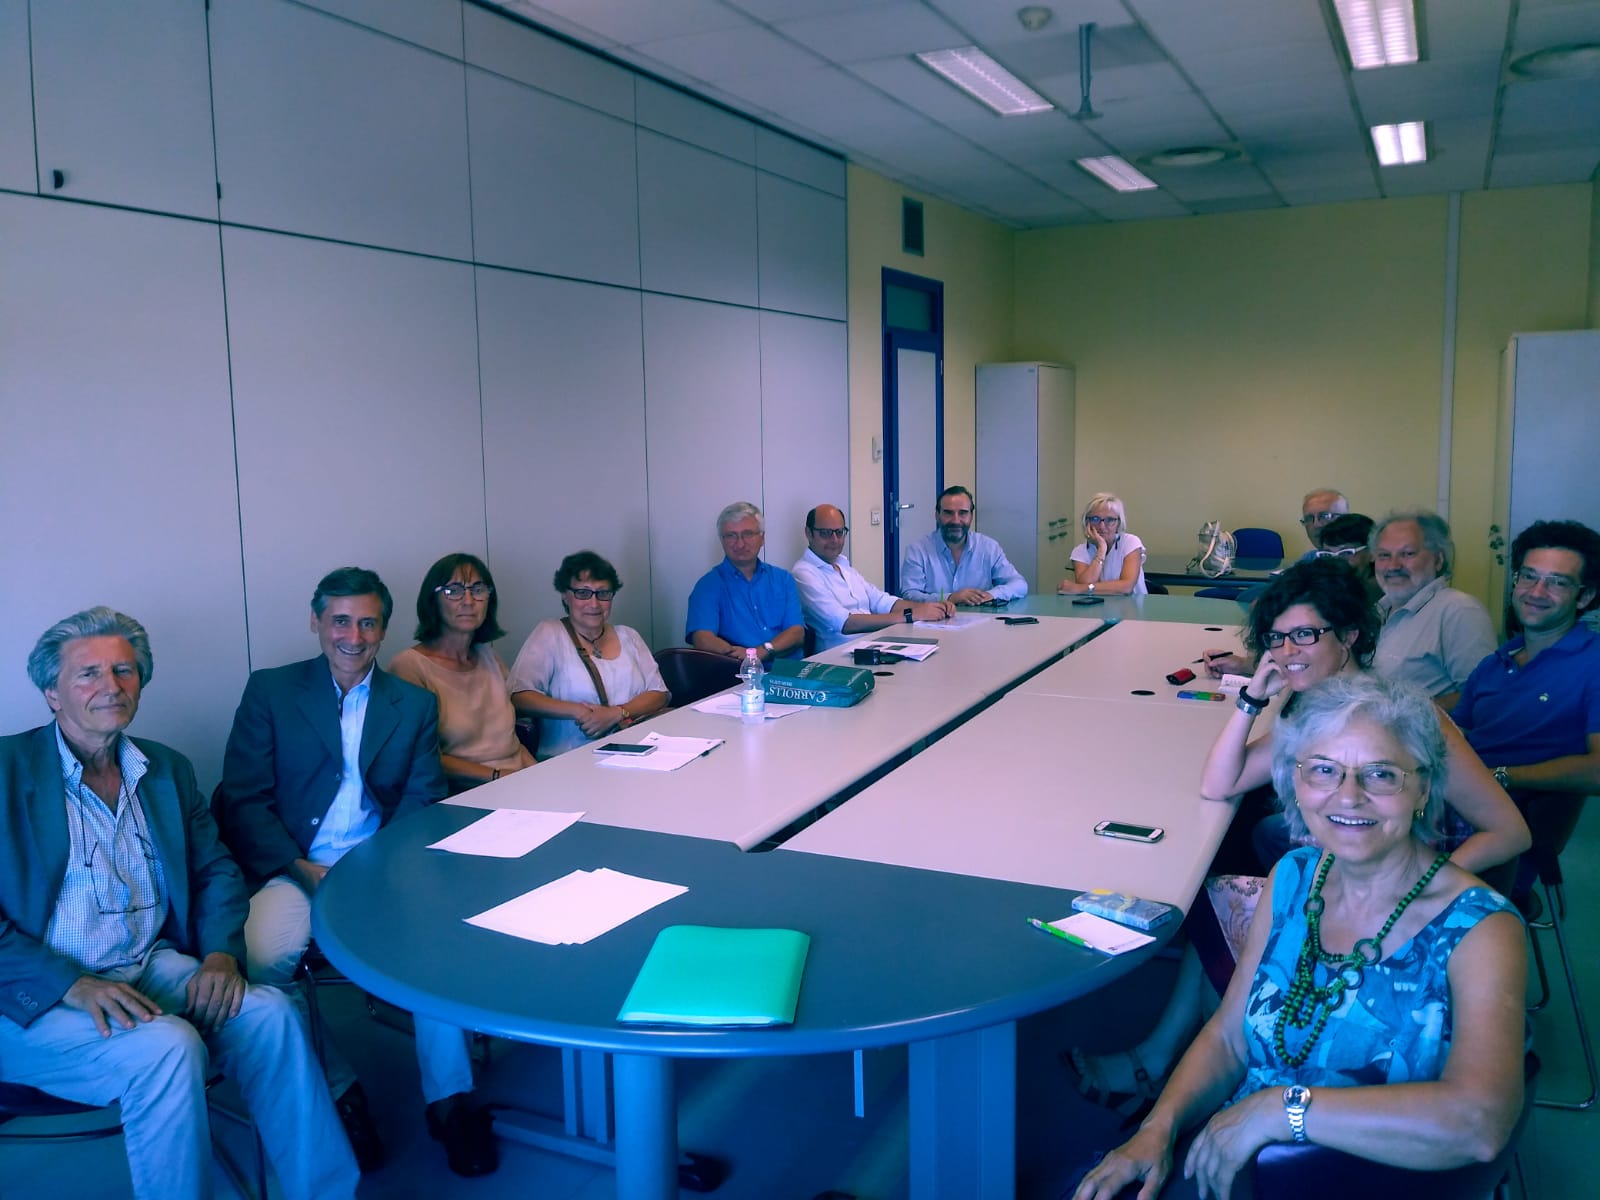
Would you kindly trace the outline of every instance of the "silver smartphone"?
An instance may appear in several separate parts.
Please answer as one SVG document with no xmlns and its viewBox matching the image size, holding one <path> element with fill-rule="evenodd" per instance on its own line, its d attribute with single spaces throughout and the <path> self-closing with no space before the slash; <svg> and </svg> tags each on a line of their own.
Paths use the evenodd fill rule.
<svg viewBox="0 0 1600 1200">
<path fill-rule="evenodd" d="M 1094 831 L 1097 835 L 1146 843 L 1154 843 L 1162 839 L 1165 831 L 1161 828 L 1107 820 L 1096 825 Z"/>
</svg>

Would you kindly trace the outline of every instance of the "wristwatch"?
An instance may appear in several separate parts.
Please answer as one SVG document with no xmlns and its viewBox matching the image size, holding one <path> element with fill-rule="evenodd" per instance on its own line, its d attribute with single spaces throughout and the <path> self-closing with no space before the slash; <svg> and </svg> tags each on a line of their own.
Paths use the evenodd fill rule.
<svg viewBox="0 0 1600 1200">
<path fill-rule="evenodd" d="M 1508 768 L 1503 765 L 1494 768 L 1492 774 L 1499 785 L 1509 793 L 1511 786 L 1511 782 Z"/>
<path fill-rule="evenodd" d="M 1283 1094 L 1284 1107 L 1294 1142 L 1303 1143 L 1309 1141 L 1305 1128 L 1305 1115 L 1312 1101 L 1312 1090 L 1303 1085 L 1295 1084 L 1285 1088 Z"/>
<path fill-rule="evenodd" d="M 775 649 L 771 640 L 763 643 L 764 648 L 767 652 L 769 656 L 769 659 L 775 659 L 776 655 Z"/>
<path fill-rule="evenodd" d="M 914 624 L 913 615 L 913 610 L 911 606 L 906 606 L 903 610 L 903 619 L 905 624 Z"/>
<path fill-rule="evenodd" d="M 1092 595 L 1094 594 L 1097 584 L 1095 583 L 1091 583 L 1087 585 L 1087 594 Z"/>
</svg>

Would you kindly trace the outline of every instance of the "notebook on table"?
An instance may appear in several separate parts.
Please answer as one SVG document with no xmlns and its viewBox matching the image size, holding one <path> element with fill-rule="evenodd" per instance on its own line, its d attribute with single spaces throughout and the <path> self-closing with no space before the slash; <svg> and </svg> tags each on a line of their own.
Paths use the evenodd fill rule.
<svg viewBox="0 0 1600 1200">
<path fill-rule="evenodd" d="M 810 936 L 785 929 L 750 929 L 681 925 L 661 929 L 617 1017 L 623 1023 L 723 1027 L 785 1025 L 793 1022 Z"/>
</svg>

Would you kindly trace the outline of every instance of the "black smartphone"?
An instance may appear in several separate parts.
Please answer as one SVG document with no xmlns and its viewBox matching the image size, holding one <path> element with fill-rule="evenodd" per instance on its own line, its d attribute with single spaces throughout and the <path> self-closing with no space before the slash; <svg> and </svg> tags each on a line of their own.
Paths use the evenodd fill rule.
<svg viewBox="0 0 1600 1200">
<path fill-rule="evenodd" d="M 593 748 L 596 755 L 610 755 L 637 756 L 651 753 L 657 748 L 653 745 L 634 743 L 625 743 L 609 742 Z"/>
<path fill-rule="evenodd" d="M 1031 616 L 1009 616 L 1007 617 L 998 618 L 1008 625 L 1021 625 L 1038 624 L 1038 618 Z"/>
<path fill-rule="evenodd" d="M 1079 595 L 1072 600 L 1072 604 L 1078 606 L 1098 605 L 1104 603 L 1104 598 L 1092 595 Z"/>
</svg>

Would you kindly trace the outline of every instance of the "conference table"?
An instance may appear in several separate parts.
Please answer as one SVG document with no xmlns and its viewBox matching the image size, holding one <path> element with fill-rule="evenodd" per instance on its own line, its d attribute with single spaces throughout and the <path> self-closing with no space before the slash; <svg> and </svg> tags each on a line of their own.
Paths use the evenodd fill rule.
<svg viewBox="0 0 1600 1200">
<path fill-rule="evenodd" d="M 1147 581 L 1170 585 L 1204 587 L 1217 584 L 1255 584 L 1267 582 L 1289 564 L 1283 558 L 1236 558 L 1228 572 L 1220 576 L 1209 576 L 1188 567 L 1194 555 L 1148 553 L 1144 565 L 1144 574 Z"/>
<path fill-rule="evenodd" d="M 1095 617 L 1109 624 L 1127 620 L 1164 622 L 1239 627 L 1249 607 L 1234 600 L 1186 595 L 1149 594 L 1133 596 L 1096 596 L 1097 604 L 1077 604 L 1075 596 L 1046 593 L 1029 595 L 1020 600 L 1010 602 L 1002 611 L 1008 615 L 1063 616 Z"/>
<path fill-rule="evenodd" d="M 1202 659 L 1206 650 L 1244 653 L 1237 628 L 1169 623 L 1122 623 L 1110 628 L 1071 655 L 1037 673 L 1017 686 L 1019 691 L 1041 695 L 1128 701 L 1148 705 L 1224 708 L 1236 699 L 1236 693 L 1223 698 L 1220 682 L 1209 677 Z M 1196 677 L 1182 684 L 1169 683 L 1167 675 L 1187 669 Z"/>
<path fill-rule="evenodd" d="M 1103 670 L 1117 689 L 1124 661 L 1162 667 L 1179 646 L 1231 644 L 1229 626 L 1050 614 L 1019 626 L 985 613 L 962 628 L 905 630 L 940 642 L 928 660 L 896 664 L 854 709 L 814 709 L 754 726 L 687 708 L 665 713 L 617 740 L 638 740 L 648 731 L 725 739 L 714 752 L 672 773 L 604 768 L 589 750 L 574 750 L 393 824 L 346 856 L 318 890 L 313 931 L 330 961 L 367 990 L 407 1009 L 494 1035 L 550 1044 L 587 1063 L 587 1118 L 575 1124 L 570 1078 L 566 1133 L 606 1141 L 604 1059 L 612 1057 L 618 1195 L 645 1198 L 676 1195 L 675 1057 L 821 1053 L 907 1043 L 910 1048 L 911 1194 L 919 1200 L 1011 1196 L 1014 1185 L 1015 1021 L 1102 986 L 1147 959 L 1149 950 L 1109 960 L 1036 933 L 1024 917 L 1061 918 L 1078 888 L 1115 887 L 1187 907 L 1226 825 L 1232 806 L 1199 801 L 1194 783 L 1198 763 L 1226 717 L 1222 705 L 1077 695 Z M 650 1029 L 621 1026 L 614 1018 L 657 930 L 681 922 L 798 928 L 814 937 L 795 1026 L 763 1031 Z M 462 919 L 575 869 L 602 866 L 687 885 L 690 891 L 582 946 L 544 946 L 469 926 Z M 584 811 L 584 819 L 521 860 L 466 858 L 423 847 L 495 807 Z M 1164 825 L 1168 835 L 1155 845 L 1112 842 L 1091 833 L 1104 818 Z M 851 798 L 770 853 L 744 853 L 840 796 Z M 848 645 L 815 657 L 848 662 Z M 1063 673 L 1077 659 L 1093 669 Z"/>
</svg>

